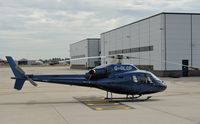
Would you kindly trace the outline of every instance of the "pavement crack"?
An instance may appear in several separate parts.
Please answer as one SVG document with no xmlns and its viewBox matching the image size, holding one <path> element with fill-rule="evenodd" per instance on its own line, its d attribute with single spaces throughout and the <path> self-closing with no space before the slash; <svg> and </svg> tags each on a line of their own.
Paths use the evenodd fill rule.
<svg viewBox="0 0 200 124">
<path fill-rule="evenodd" d="M 64 117 L 54 105 L 51 105 L 58 115 L 63 119 L 66 124 L 70 124 L 68 120 Z"/>
</svg>

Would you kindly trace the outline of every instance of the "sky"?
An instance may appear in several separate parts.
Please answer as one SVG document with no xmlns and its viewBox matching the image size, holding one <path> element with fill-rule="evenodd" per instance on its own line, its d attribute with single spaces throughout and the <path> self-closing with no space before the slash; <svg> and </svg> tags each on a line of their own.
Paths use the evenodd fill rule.
<svg viewBox="0 0 200 124">
<path fill-rule="evenodd" d="M 200 13 L 200 2 L 197 0 L 0 0 L 0 59 L 5 59 L 5 56 L 9 55 L 14 57 L 16 59 L 26 58 L 29 59 L 45 59 L 57 57 L 64 58 L 69 57 L 69 45 L 75 42 L 88 38 L 99 38 L 101 33 L 105 32 L 110 30 L 153 15 L 163 12 L 189 12 Z"/>
</svg>

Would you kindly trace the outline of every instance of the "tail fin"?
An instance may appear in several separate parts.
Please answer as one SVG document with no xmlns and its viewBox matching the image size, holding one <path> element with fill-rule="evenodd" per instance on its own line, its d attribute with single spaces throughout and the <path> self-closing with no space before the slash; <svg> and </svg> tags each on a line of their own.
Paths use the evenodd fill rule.
<svg viewBox="0 0 200 124">
<path fill-rule="evenodd" d="M 15 79 L 16 79 L 14 87 L 14 89 L 21 90 L 26 79 L 25 74 L 25 73 L 21 68 L 17 66 L 15 62 L 11 56 L 6 56 L 6 58 L 8 62 L 8 63 L 10 66 L 15 76 L 14 80 Z"/>
<path fill-rule="evenodd" d="M 24 84 L 25 80 L 26 79 L 16 79 L 14 87 L 14 89 L 21 90 Z"/>
</svg>

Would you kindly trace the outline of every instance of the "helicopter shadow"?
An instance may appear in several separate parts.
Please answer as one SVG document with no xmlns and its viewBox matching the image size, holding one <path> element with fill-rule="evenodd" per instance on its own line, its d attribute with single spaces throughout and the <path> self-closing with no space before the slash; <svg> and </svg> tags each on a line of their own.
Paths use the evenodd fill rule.
<svg viewBox="0 0 200 124">
<path fill-rule="evenodd" d="M 148 98 L 149 97 L 145 98 L 139 98 L 135 99 L 122 97 L 115 98 L 111 98 L 97 97 L 91 96 L 93 97 L 81 97 L 83 98 L 79 97 L 81 98 L 75 97 L 73 98 L 81 102 L 93 102 L 97 101 L 108 102 L 115 102 L 113 103 L 118 102 L 149 102 L 160 101 L 160 99 L 150 98 L 152 97 Z"/>
<path fill-rule="evenodd" d="M 140 102 L 151 102 L 160 101 L 160 99 L 147 99 L 149 100 L 143 99 L 133 99 L 135 100 L 129 99 L 114 99 L 112 100 L 106 100 L 109 102 L 125 102 L 129 103 Z"/>
</svg>

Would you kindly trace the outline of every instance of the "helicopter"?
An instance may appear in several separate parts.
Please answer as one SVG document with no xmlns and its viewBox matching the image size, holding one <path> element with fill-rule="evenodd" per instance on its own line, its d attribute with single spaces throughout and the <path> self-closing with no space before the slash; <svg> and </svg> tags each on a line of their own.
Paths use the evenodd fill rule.
<svg viewBox="0 0 200 124">
<path fill-rule="evenodd" d="M 129 98 L 133 100 L 138 98 L 142 96 L 143 95 L 157 93 L 166 90 L 167 86 L 165 82 L 160 80 L 159 78 L 152 73 L 148 71 L 138 69 L 135 65 L 131 64 L 122 64 L 119 62 L 124 58 L 130 58 L 128 57 L 123 57 L 122 55 L 119 55 L 115 56 L 109 56 L 110 58 L 114 58 L 119 60 L 118 64 L 110 64 L 98 66 L 90 70 L 84 74 L 72 74 L 68 75 L 64 74 L 60 75 L 41 75 L 27 74 L 17 65 L 11 56 L 6 56 L 6 58 L 13 72 L 15 77 L 11 77 L 11 79 L 15 79 L 14 89 L 19 90 L 21 90 L 26 80 L 30 82 L 32 85 L 37 86 L 37 82 L 36 84 L 35 81 L 40 82 L 53 83 L 67 85 L 72 85 L 86 87 L 90 87 L 99 89 L 103 90 L 107 92 L 105 99 L 109 99 L 114 99 L 112 95 L 112 93 L 122 94 L 126 95 L 125 99 L 129 99 Z M 144 100 L 147 100 L 151 98 L 151 96 L 149 96 Z M 108 94 L 110 92 L 111 93 L 110 98 Z"/>
</svg>

